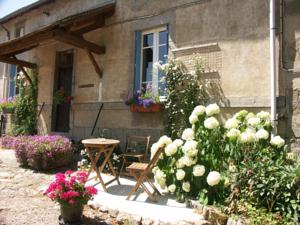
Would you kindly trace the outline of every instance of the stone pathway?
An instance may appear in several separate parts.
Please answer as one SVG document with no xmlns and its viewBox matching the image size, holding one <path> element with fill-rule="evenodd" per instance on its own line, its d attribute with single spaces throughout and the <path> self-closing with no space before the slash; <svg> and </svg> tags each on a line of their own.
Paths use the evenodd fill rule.
<svg viewBox="0 0 300 225">
<path fill-rule="evenodd" d="M 59 205 L 56 204 L 42 194 L 43 190 L 46 188 L 53 178 L 53 174 L 38 173 L 28 169 L 20 168 L 14 156 L 14 151 L 10 150 L 0 150 L 0 225 L 54 225 L 59 224 L 58 218 L 60 214 Z M 94 225 L 118 224 L 115 219 L 107 214 L 95 210 L 87 206 L 84 211 L 84 220 L 83 224 L 90 225 Z"/>
</svg>

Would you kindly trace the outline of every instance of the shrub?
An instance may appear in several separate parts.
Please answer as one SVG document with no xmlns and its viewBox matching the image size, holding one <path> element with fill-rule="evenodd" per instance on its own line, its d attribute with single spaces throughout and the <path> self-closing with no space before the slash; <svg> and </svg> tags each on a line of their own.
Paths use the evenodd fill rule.
<svg viewBox="0 0 300 225">
<path fill-rule="evenodd" d="M 29 75 L 32 81 L 32 85 L 28 84 L 27 85 L 28 81 L 24 77 L 18 80 L 18 84 L 20 88 L 20 95 L 16 98 L 16 102 L 14 122 L 12 129 L 12 135 L 31 135 L 36 134 L 37 116 L 37 95 L 38 91 L 37 84 L 38 84 L 37 77 L 37 70 L 35 69 L 30 71 Z"/>
<path fill-rule="evenodd" d="M 14 149 L 14 144 L 15 138 L 13 136 L 5 135 L 1 137 L 1 147 L 7 149 Z"/>
<path fill-rule="evenodd" d="M 172 140 L 166 136 L 161 137 L 151 148 L 152 154 L 160 148 L 164 149 L 156 166 L 153 170 L 156 182 L 163 188 L 167 188 L 169 192 L 176 194 L 179 200 L 187 198 L 197 198 L 202 204 L 221 204 L 227 206 L 227 212 L 248 215 L 247 209 L 243 207 L 245 201 L 248 206 L 260 209 L 264 209 L 268 212 L 278 214 L 284 217 L 284 221 L 298 221 L 300 210 L 299 162 L 289 155 L 285 142 L 280 136 L 271 137 L 270 131 L 272 130 L 269 113 L 261 112 L 255 115 L 244 110 L 240 111 L 222 125 L 217 119 L 220 109 L 215 103 L 205 107 L 200 105 L 195 107 L 189 118 L 192 128 L 186 128 L 183 132 L 180 139 Z"/>
<path fill-rule="evenodd" d="M 27 165 L 35 169 L 40 170 L 47 170 L 56 168 L 64 166 L 69 164 L 73 159 L 73 152 L 72 145 L 69 139 L 61 136 L 56 135 L 50 136 L 52 135 L 41 136 L 35 135 L 37 136 L 21 136 L 15 137 L 14 143 L 14 147 L 16 151 L 16 155 L 18 162 L 23 165 Z"/>
</svg>

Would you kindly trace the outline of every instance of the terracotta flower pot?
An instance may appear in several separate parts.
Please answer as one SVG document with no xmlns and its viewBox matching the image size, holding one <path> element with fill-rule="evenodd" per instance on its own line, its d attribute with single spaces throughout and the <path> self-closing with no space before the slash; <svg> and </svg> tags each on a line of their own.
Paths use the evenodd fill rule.
<svg viewBox="0 0 300 225">
<path fill-rule="evenodd" d="M 130 105 L 130 111 L 132 112 L 149 113 L 153 113 L 161 111 L 163 107 L 162 106 L 161 104 L 152 104 L 148 107 L 145 107 L 141 105 Z"/>
<path fill-rule="evenodd" d="M 79 203 L 74 203 L 76 204 L 60 204 L 60 206 L 61 216 L 65 223 L 66 222 L 77 222 L 81 220 L 82 219 L 83 209 L 83 204 Z"/>
</svg>

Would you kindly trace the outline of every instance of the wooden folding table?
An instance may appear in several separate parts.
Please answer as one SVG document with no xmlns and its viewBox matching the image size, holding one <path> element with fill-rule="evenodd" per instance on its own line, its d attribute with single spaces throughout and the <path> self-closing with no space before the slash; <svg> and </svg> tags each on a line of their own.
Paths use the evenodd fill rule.
<svg viewBox="0 0 300 225">
<path fill-rule="evenodd" d="M 120 184 L 119 177 L 114 169 L 112 164 L 110 160 L 110 156 L 112 155 L 113 151 L 115 148 L 120 142 L 120 141 L 112 139 L 96 138 L 94 139 L 88 139 L 82 140 L 82 142 L 85 147 L 85 149 L 91 162 L 91 167 L 89 171 L 89 175 L 93 170 L 95 171 L 100 182 L 105 192 L 106 191 L 107 192 L 106 186 L 115 181 L 117 181 L 120 186 Z M 101 176 L 101 173 L 107 164 L 112 173 L 114 177 L 113 179 L 105 183 L 104 182 Z M 101 155 L 104 155 L 104 159 L 100 166 L 98 168 L 97 163 Z"/>
</svg>

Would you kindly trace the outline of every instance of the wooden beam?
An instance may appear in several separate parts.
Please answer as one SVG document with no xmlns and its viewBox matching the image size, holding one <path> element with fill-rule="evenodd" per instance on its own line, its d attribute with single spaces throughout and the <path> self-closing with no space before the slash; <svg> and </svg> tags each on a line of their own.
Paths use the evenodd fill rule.
<svg viewBox="0 0 300 225">
<path fill-rule="evenodd" d="M 90 20 L 82 22 L 79 24 L 74 24 L 74 25 L 70 27 L 68 31 L 72 32 L 73 33 L 79 34 L 83 34 L 96 29 L 103 27 L 105 24 L 105 17 L 103 16 L 99 16 L 96 18 L 94 18 Z"/>
<path fill-rule="evenodd" d="M 15 65 L 24 67 L 29 68 L 35 68 L 36 66 L 36 64 L 29 62 L 21 60 L 19 60 L 15 58 L 8 57 L 2 56 L 0 56 L 0 62 L 2 62 Z"/>
<path fill-rule="evenodd" d="M 42 42 L 52 38 L 53 36 L 53 31 L 50 29 L 45 29 L 45 30 L 34 32 L 26 35 L 22 37 L 11 40 L 6 42 L 2 44 L 0 44 L 0 55 L 3 56 L 8 55 L 12 56 L 18 53 L 20 53 L 31 49 L 36 47 Z"/>
<path fill-rule="evenodd" d="M 105 48 L 104 46 L 100 46 L 96 44 L 86 40 L 84 38 L 71 33 L 69 33 L 60 29 L 58 29 L 54 31 L 54 39 L 83 49 L 87 49 L 97 54 L 104 54 L 105 52 Z"/>
<path fill-rule="evenodd" d="M 95 71 L 98 75 L 101 80 L 103 74 L 102 71 L 96 61 L 92 53 L 92 52 L 87 49 L 85 49 L 88 56 L 94 67 Z"/>
<path fill-rule="evenodd" d="M 29 82 L 32 87 L 33 87 L 33 83 L 32 80 L 26 71 L 23 66 L 18 65 L 18 66 L 23 73 L 26 78 Z M 13 55 L 13 59 L 18 60 L 15 55 L 14 57 Z"/>
</svg>

